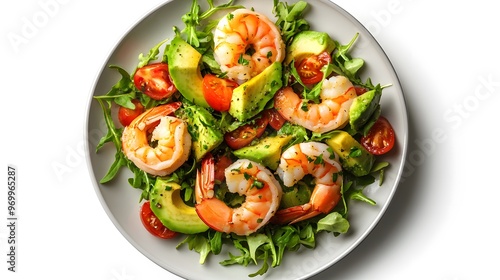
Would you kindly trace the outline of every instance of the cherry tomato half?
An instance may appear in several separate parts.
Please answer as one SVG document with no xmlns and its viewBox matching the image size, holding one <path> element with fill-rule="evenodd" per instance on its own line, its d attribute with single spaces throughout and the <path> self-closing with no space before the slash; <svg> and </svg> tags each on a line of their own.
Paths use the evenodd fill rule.
<svg viewBox="0 0 500 280">
<path fill-rule="evenodd" d="M 264 114 L 268 114 L 267 115 L 269 119 L 269 124 L 273 129 L 277 131 L 278 130 L 285 124 L 286 120 L 275 108 L 273 108 L 265 111 Z"/>
<path fill-rule="evenodd" d="M 225 111 L 229 110 L 230 106 L 231 99 L 233 91 L 239 85 L 236 82 L 228 79 L 223 79 L 211 74 L 206 74 L 203 79 L 203 91 L 205 99 L 210 106 L 215 110 L 220 111 Z"/>
<path fill-rule="evenodd" d="M 169 97 L 177 91 L 169 73 L 168 66 L 166 63 L 156 63 L 148 65 L 138 68 L 133 78 L 135 86 L 141 91 L 153 99 L 157 100 L 161 100 Z"/>
<path fill-rule="evenodd" d="M 373 126 L 372 126 L 367 135 L 362 137 L 360 141 L 363 147 L 371 153 L 375 155 L 380 155 L 384 154 L 388 152 L 393 148 L 395 141 L 395 133 L 393 128 L 387 119 L 381 116 L 380 116 Z"/>
<path fill-rule="evenodd" d="M 317 83 L 321 81 L 323 77 L 323 73 L 321 72 L 321 68 L 325 65 L 329 64 L 331 61 L 331 56 L 327 52 L 323 52 L 318 55 L 312 55 L 303 59 L 300 61 L 295 63 L 295 67 L 303 83 L 307 85 L 309 84 L 313 84 Z"/>
<path fill-rule="evenodd" d="M 132 100 L 132 102 L 135 106 L 135 109 L 131 109 L 124 107 L 119 106 L 118 113 L 118 117 L 119 121 L 123 126 L 127 126 L 138 116 L 142 113 L 144 112 L 144 108 L 142 104 L 137 100 Z"/>
<path fill-rule="evenodd" d="M 254 124 L 247 124 L 240 127 L 233 131 L 226 133 L 224 136 L 227 145 L 233 149 L 239 149 L 248 145 L 256 138 L 260 137 L 263 133 L 268 125 L 269 121 L 268 117 L 264 114 L 263 116 L 255 120 Z"/>
<path fill-rule="evenodd" d="M 153 235 L 160 238 L 166 239 L 170 239 L 176 237 L 178 233 L 167 228 L 161 222 L 155 215 L 152 211 L 150 207 L 150 202 L 148 201 L 141 206 L 140 217 L 143 224 L 146 229 Z"/>
<path fill-rule="evenodd" d="M 214 173 L 215 171 L 214 178 L 214 179 L 220 182 L 224 181 L 225 177 L 225 170 L 228 166 L 232 164 L 232 162 L 231 158 L 225 155 L 221 155 L 215 160 Z"/>
</svg>

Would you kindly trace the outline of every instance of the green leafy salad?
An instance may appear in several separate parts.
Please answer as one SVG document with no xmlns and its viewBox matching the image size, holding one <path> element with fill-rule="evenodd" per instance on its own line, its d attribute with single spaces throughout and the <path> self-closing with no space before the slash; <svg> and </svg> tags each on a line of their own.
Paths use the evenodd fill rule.
<svg viewBox="0 0 500 280">
<path fill-rule="evenodd" d="M 334 39 L 334 34 L 312 29 L 307 19 L 309 3 L 302 1 L 291 3 L 274 0 L 271 19 L 251 7 L 243 7 L 234 0 L 218 5 L 208 0 L 205 10 L 194 0 L 190 8 L 181 18 L 185 26 L 161 27 L 173 29 L 173 35 L 154 46 L 146 53 L 139 54 L 136 69 L 124 69 L 116 64 L 108 66 L 122 76 L 106 94 L 93 97 L 101 105 L 108 131 L 97 145 L 96 152 L 106 145 L 114 145 L 116 149 L 115 160 L 99 183 L 106 184 L 123 172 L 132 171 L 128 183 L 139 191 L 140 219 L 153 238 L 164 238 L 166 242 L 177 242 L 177 250 L 188 249 L 199 253 L 201 265 L 212 255 L 227 254 L 220 263 L 224 266 L 239 265 L 257 267 L 250 277 L 261 275 L 285 262 L 286 256 L 303 247 L 315 250 L 318 234 L 329 234 L 335 237 L 349 231 L 349 201 L 356 200 L 375 205 L 375 201 L 363 193 L 365 187 L 377 181 L 382 185 L 384 172 L 389 165 L 381 156 L 392 151 L 395 140 L 394 131 L 389 121 L 381 113 L 380 102 L 384 86 L 360 77 L 365 62 L 362 58 L 350 56 L 359 34 L 354 34 L 349 42 L 340 42 Z"/>
</svg>

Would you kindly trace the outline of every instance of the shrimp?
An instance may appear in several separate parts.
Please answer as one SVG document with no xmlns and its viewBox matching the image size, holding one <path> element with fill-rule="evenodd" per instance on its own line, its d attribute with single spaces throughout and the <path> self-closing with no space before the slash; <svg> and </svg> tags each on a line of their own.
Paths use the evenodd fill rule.
<svg viewBox="0 0 500 280">
<path fill-rule="evenodd" d="M 339 162 L 339 156 L 332 151 L 331 153 L 326 144 L 318 142 L 307 142 L 305 143 L 295 144 L 283 152 L 279 166 L 276 172 L 286 187 L 290 187 L 294 185 L 306 175 L 311 174 L 314 178 L 315 186 L 311 195 L 309 202 L 302 205 L 294 206 L 284 209 L 279 210 L 273 218 L 272 222 L 280 224 L 293 223 L 305 220 L 323 213 L 328 213 L 337 205 L 341 198 L 342 172 L 342 168 Z"/>
<path fill-rule="evenodd" d="M 180 107 L 181 102 L 176 102 L 169 104 L 161 105 L 150 109 L 146 111 L 133 120 L 124 130 L 122 134 L 122 149 L 127 158 L 131 160 L 138 168 L 150 174 L 158 176 L 164 176 L 170 174 L 182 165 L 188 158 L 191 146 L 191 137 L 187 129 L 187 124 L 179 118 L 168 116 Z"/>
<path fill-rule="evenodd" d="M 214 58 L 221 66 L 221 71 L 227 73 L 227 77 L 237 82 L 242 83 L 257 75 L 274 62 L 282 62 L 285 56 L 285 45 L 282 39 L 279 29 L 266 16 L 247 9 L 237 9 L 221 19 L 218 24 L 214 32 Z"/>
<path fill-rule="evenodd" d="M 334 76 L 324 80 L 322 86 L 320 94 L 321 103 L 317 104 L 313 103 L 307 103 L 307 100 L 302 99 L 293 91 L 291 87 L 286 87 L 277 92 L 274 99 L 275 107 L 282 116 L 290 122 L 304 127 L 314 132 L 324 133 L 343 126 L 349 121 L 349 110 L 352 103 L 357 95 L 353 85 L 348 78 L 341 76 Z"/>
<path fill-rule="evenodd" d="M 239 159 L 225 169 L 225 178 L 229 191 L 240 195 L 245 196 L 245 200 L 238 208 L 232 208 L 215 196 L 214 183 L 214 160 L 212 156 L 208 155 L 203 159 L 201 171 L 198 170 L 195 189 L 196 203 L 195 207 L 199 217 L 210 227 L 217 231 L 228 233 L 234 233 L 238 235 L 248 235 L 255 232 L 268 223 L 277 210 L 281 201 L 282 191 L 281 186 L 270 171 L 263 166 L 255 162 L 245 159 Z"/>
</svg>

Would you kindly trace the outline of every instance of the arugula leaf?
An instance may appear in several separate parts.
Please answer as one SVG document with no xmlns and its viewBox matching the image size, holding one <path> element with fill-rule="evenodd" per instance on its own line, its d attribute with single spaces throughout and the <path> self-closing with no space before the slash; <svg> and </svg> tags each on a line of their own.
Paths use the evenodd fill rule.
<svg viewBox="0 0 500 280">
<path fill-rule="evenodd" d="M 196 0 L 194 0 L 191 7 L 190 12 L 182 16 L 182 20 L 185 24 L 186 25 L 185 29 L 180 32 L 184 34 L 185 34 L 187 38 L 187 42 L 191 45 L 198 47 L 200 45 L 198 37 L 196 28 L 199 24 L 199 14 L 200 6 L 198 5 Z"/>
<path fill-rule="evenodd" d="M 158 59 L 159 50 L 162 45 L 166 43 L 168 39 L 165 39 L 152 48 L 147 55 L 142 54 L 144 53 L 139 54 L 139 58 L 138 56 L 139 62 L 136 68 L 140 68 L 150 63 L 150 62 Z M 165 56 L 163 56 L 162 59 L 163 61 Z"/>
<path fill-rule="evenodd" d="M 207 19 L 211 16 L 216 12 L 224 9 L 243 8 L 243 6 L 239 5 L 231 5 L 235 0 L 231 0 L 227 3 L 216 6 L 213 4 L 213 0 L 207 0 L 209 7 L 208 11 L 202 12 L 200 11 L 200 7 L 197 2 L 197 0 L 193 0 L 190 11 L 182 16 L 182 20 L 185 24 L 185 28 L 179 32 L 177 28 L 173 28 L 176 32 L 176 33 L 184 35 L 187 42 L 194 47 L 201 53 L 204 53 L 204 51 L 200 51 L 200 48 L 204 50 L 208 49 L 208 46 L 203 46 L 202 43 L 209 44 L 212 40 L 211 29 L 215 27 L 214 23 L 209 25 L 203 30 L 198 30 L 201 21 Z"/>
<path fill-rule="evenodd" d="M 317 231 L 319 232 L 324 230 L 329 232 L 342 234 L 347 232 L 350 226 L 348 220 L 343 217 L 340 213 L 336 212 L 332 212 L 323 218 L 318 221 L 317 226 Z"/>
<path fill-rule="evenodd" d="M 377 161 L 372 167 L 371 171 L 369 172 L 372 173 L 379 172 L 379 185 L 380 187 L 383 183 L 384 179 L 385 169 L 390 166 L 390 163 L 385 161 L 379 162 Z"/>
<path fill-rule="evenodd" d="M 213 50 L 207 50 L 202 56 L 201 60 L 203 64 L 204 65 L 205 65 L 209 72 L 218 76 L 222 76 L 222 71 L 220 70 L 220 66 L 217 62 L 214 57 Z"/>
<path fill-rule="evenodd" d="M 364 176 L 358 177 L 352 174 L 347 172 L 343 172 L 343 180 L 344 178 L 343 187 L 343 198 L 345 197 L 352 200 L 357 200 L 365 202 L 371 205 L 376 205 L 375 201 L 364 194 L 363 191 L 365 187 L 375 182 L 375 177 L 370 174 Z M 344 216 L 347 216 L 347 205 L 346 208 Z"/>
<path fill-rule="evenodd" d="M 285 250 L 293 251 L 297 250 L 300 246 L 300 237 L 297 229 L 293 226 L 287 225 L 289 226 L 283 226 L 277 229 L 272 235 L 273 241 L 277 248 L 277 255 L 276 266 L 280 266 Z"/>
<path fill-rule="evenodd" d="M 134 188 L 143 190 L 139 199 L 139 201 L 145 200 L 149 200 L 149 194 L 155 183 L 155 178 L 144 171 L 135 166 L 131 161 L 127 159 L 127 165 L 129 169 L 133 172 L 134 176 L 134 177 L 128 179 L 129 184 Z"/>
<path fill-rule="evenodd" d="M 100 183 L 106 183 L 113 179 L 116 175 L 121 166 L 127 166 L 127 161 L 124 155 L 121 151 L 121 129 L 116 128 L 111 116 L 111 104 L 109 101 L 107 102 L 108 106 L 107 107 L 101 99 L 97 99 L 104 113 L 104 117 L 108 130 L 106 135 L 102 137 L 100 141 L 96 147 L 96 153 L 103 147 L 105 143 L 112 142 L 116 148 L 117 152 L 115 155 L 115 160 L 106 174 L 100 181 Z"/>
<path fill-rule="evenodd" d="M 277 18 L 275 23 L 279 28 L 281 30 L 281 34 L 285 44 L 288 44 L 295 35 L 300 32 L 306 30 L 310 30 L 310 24 L 303 18 L 303 13 L 307 6 L 307 2 L 303 1 L 299 1 L 293 4 L 289 5 L 288 3 L 279 1 L 280 0 L 274 0 L 274 5 L 273 12 Z"/>
<path fill-rule="evenodd" d="M 371 205 L 376 205 L 376 202 L 372 199 L 367 196 L 363 193 L 363 189 L 362 188 L 360 189 L 356 189 L 350 192 L 349 197 L 350 199 L 362 201 L 367 203 Z"/>
<path fill-rule="evenodd" d="M 266 227 L 264 232 L 260 233 L 255 233 L 248 236 L 243 236 L 231 235 L 235 247 L 239 249 L 241 253 L 239 256 L 229 253 L 230 258 L 222 262 L 223 265 L 238 264 L 246 266 L 250 263 L 259 264 L 259 260 L 262 260 L 262 265 L 260 269 L 254 273 L 247 276 L 252 277 L 265 274 L 270 267 L 275 267 L 280 265 L 282 261 L 285 250 L 296 251 L 302 245 L 313 249 L 315 245 L 315 233 L 311 224 L 307 224 L 302 228 L 296 225 L 289 225 L 278 227 Z"/>
<path fill-rule="evenodd" d="M 200 255 L 199 264 L 204 264 L 205 263 L 208 256 L 211 251 L 211 246 L 209 241 L 207 237 L 204 236 L 204 232 L 199 234 L 193 234 L 187 235 L 187 237 L 180 243 L 176 246 L 177 250 L 181 245 L 186 244 L 188 245 L 189 250 L 193 250 L 199 253 Z"/>
<path fill-rule="evenodd" d="M 315 248 L 316 244 L 316 242 L 315 233 L 312 225 L 308 223 L 308 224 L 299 230 L 300 242 L 303 245 L 309 248 Z"/>
<path fill-rule="evenodd" d="M 250 254 L 250 258 L 255 262 L 253 263 L 257 264 L 256 256 L 257 252 L 257 249 L 262 245 L 271 242 L 272 245 L 272 241 L 267 235 L 263 234 L 256 233 L 248 236 L 247 239 Z"/>
<path fill-rule="evenodd" d="M 355 58 L 345 61 L 344 66 L 346 70 L 351 76 L 355 76 L 359 70 L 363 67 L 364 63 L 364 60 L 360 58 Z"/>
<path fill-rule="evenodd" d="M 359 71 L 361 70 L 364 65 L 364 60 L 361 58 L 352 58 L 349 53 L 355 42 L 359 36 L 359 33 L 356 33 L 349 43 L 345 45 L 343 45 L 336 41 L 337 49 L 334 51 L 332 64 L 334 64 L 333 71 L 338 74 L 345 76 L 355 84 L 371 89 L 375 88 L 370 79 L 368 78 L 366 82 L 362 81 L 359 75 Z"/>
<path fill-rule="evenodd" d="M 127 71 L 120 67 L 115 65 L 110 65 L 109 68 L 117 70 L 121 76 L 121 78 L 105 95 L 97 96 L 93 97 L 98 100 L 103 99 L 107 101 L 109 106 L 111 106 L 111 101 L 115 102 L 117 105 L 131 109 L 135 109 L 135 105 L 131 101 L 136 98 L 138 93 L 130 75 Z"/>
<path fill-rule="evenodd" d="M 389 162 L 383 161 L 379 161 L 375 162 L 370 171 L 370 173 L 373 173 L 381 170 L 389 166 L 390 164 Z"/>
<path fill-rule="evenodd" d="M 252 259 L 250 254 L 250 250 L 245 246 L 243 245 L 244 241 L 246 244 L 246 237 L 244 236 L 231 235 L 231 238 L 233 242 L 234 247 L 238 249 L 240 251 L 241 255 L 237 256 L 238 255 L 233 255 L 230 251 L 229 253 L 229 257 L 231 258 L 221 261 L 220 264 L 225 266 L 235 264 L 239 264 L 244 266 L 248 266 Z"/>
<path fill-rule="evenodd" d="M 211 230 L 209 231 L 208 231 L 210 247 L 213 254 L 217 255 L 221 252 L 222 246 L 222 232 L 220 232 Z"/>
<path fill-rule="evenodd" d="M 259 275 L 263 275 L 268 271 L 269 265 L 267 261 L 268 257 L 268 251 L 264 251 L 263 254 L 262 259 L 264 259 L 264 260 L 263 264 L 259 270 L 254 273 L 249 274 L 248 276 L 250 277 L 254 277 Z"/>
</svg>

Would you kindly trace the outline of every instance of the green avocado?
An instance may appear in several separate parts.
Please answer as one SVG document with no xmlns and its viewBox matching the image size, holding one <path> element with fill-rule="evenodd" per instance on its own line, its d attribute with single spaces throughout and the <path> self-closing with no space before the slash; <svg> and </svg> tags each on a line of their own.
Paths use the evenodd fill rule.
<svg viewBox="0 0 500 280">
<path fill-rule="evenodd" d="M 355 139 L 348 133 L 345 131 L 337 130 L 332 132 L 332 136 L 324 142 L 333 149 L 333 151 L 339 155 L 340 161 L 342 167 L 356 176 L 363 176 L 369 174 L 375 160 L 374 156 L 370 153 Z"/>
<path fill-rule="evenodd" d="M 229 114 L 240 121 L 243 122 L 253 117 L 262 111 L 267 103 L 269 101 L 273 98 L 275 94 L 282 86 L 282 66 L 280 62 L 275 62 L 269 66 L 261 73 L 234 89 L 230 103 Z"/>
<path fill-rule="evenodd" d="M 209 106 L 204 97 L 203 92 L 203 79 L 200 70 L 200 62 L 202 55 L 189 44 L 177 35 L 171 42 L 167 54 L 170 75 L 174 84 L 180 93 L 188 100 L 200 106 L 208 108 Z"/>
<path fill-rule="evenodd" d="M 309 30 L 305 30 L 307 31 L 302 31 L 296 35 L 290 44 L 287 49 L 285 60 L 285 64 L 290 64 L 294 60 L 298 62 L 307 57 L 313 55 L 318 55 L 325 51 L 329 53 L 333 52 L 336 46 L 335 42 L 333 41 L 327 33 Z"/>
<path fill-rule="evenodd" d="M 375 123 L 377 121 L 381 114 L 381 108 L 380 103 L 375 109 L 371 116 L 370 116 L 368 120 L 362 128 L 361 133 L 366 136 L 369 132 L 371 128 Z"/>
<path fill-rule="evenodd" d="M 193 234 L 203 232 L 209 228 L 199 217 L 194 207 L 186 205 L 181 197 L 181 186 L 176 183 L 166 181 L 158 177 L 150 194 L 150 206 L 152 211 L 167 228 L 176 232 L 187 234 Z"/>
<path fill-rule="evenodd" d="M 195 157 L 196 161 L 200 160 L 209 152 L 213 150 L 223 142 L 224 136 L 220 130 L 216 128 L 216 120 L 212 114 L 205 108 L 195 105 L 191 105 L 184 108 L 182 117 L 185 119 L 188 124 L 188 130 L 192 138 L 192 143 L 191 147 Z"/>
<path fill-rule="evenodd" d="M 248 159 L 260 163 L 269 168 L 276 171 L 280 160 L 282 148 L 293 138 L 289 135 L 279 135 L 277 136 L 269 136 L 264 138 L 256 144 L 251 146 L 247 146 L 240 149 L 234 151 L 233 154 L 239 158 Z"/>
<path fill-rule="evenodd" d="M 377 109 L 380 105 L 380 101 L 382 93 L 380 89 L 376 88 L 378 89 L 371 90 L 355 98 L 350 108 L 349 113 L 349 121 L 351 128 L 356 131 L 360 131 L 364 125 L 368 122 L 373 114 Z"/>
</svg>

